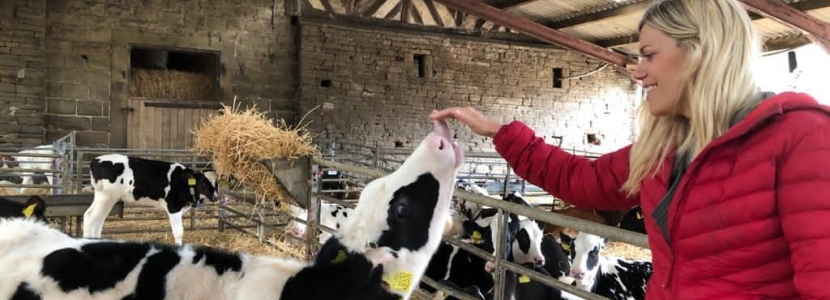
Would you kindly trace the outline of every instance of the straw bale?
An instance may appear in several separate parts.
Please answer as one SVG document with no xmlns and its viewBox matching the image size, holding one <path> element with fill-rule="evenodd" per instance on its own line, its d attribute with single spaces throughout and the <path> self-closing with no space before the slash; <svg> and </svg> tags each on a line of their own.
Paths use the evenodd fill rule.
<svg viewBox="0 0 830 300">
<path fill-rule="evenodd" d="M 651 260 L 652 256 L 651 250 L 649 249 L 639 247 L 620 242 L 610 241 L 604 251 L 603 255 L 608 256 L 622 257 L 624 258 L 640 260 Z"/>
<path fill-rule="evenodd" d="M 161 99 L 198 100 L 206 100 L 214 98 L 212 97 L 214 82 L 210 75 L 173 70 L 149 69 L 134 68 L 130 72 L 130 95 L 133 97 L 139 97 Z"/>
<path fill-rule="evenodd" d="M 263 161 L 275 159 L 296 159 L 302 157 L 320 155 L 319 151 L 312 143 L 312 138 L 302 125 L 292 129 L 281 118 L 275 127 L 274 121 L 257 110 L 255 105 L 241 111 L 234 98 L 234 104 L 230 107 L 223 104 L 223 109 L 216 115 L 211 115 L 205 119 L 194 133 L 195 139 L 194 150 L 211 157 L 215 170 L 222 180 L 235 179 L 236 183 L 232 188 L 244 187 L 255 193 L 259 205 L 266 198 L 297 205 L 295 199 Z"/>
</svg>

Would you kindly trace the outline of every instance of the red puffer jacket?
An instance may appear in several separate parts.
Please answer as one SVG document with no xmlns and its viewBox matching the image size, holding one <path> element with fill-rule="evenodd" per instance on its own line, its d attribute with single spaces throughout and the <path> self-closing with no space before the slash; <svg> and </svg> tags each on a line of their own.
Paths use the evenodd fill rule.
<svg viewBox="0 0 830 300">
<path fill-rule="evenodd" d="M 619 190 L 628 175 L 630 146 L 593 160 L 573 155 L 547 144 L 525 125 L 515 121 L 502 127 L 494 138 L 496 149 L 514 169 L 516 174 L 554 195 L 578 206 L 597 209 L 618 209 L 640 204 L 644 213 L 654 272 L 647 286 L 647 299 L 830 299 L 830 236 L 830 108 L 820 105 L 808 95 L 788 92 L 766 99 L 746 117 L 708 145 L 690 164 L 679 184 L 668 211 L 668 242 L 651 215 L 667 191 L 667 185 L 674 159 L 669 159 L 658 176 L 644 180 L 638 197 L 627 198 Z"/>
</svg>

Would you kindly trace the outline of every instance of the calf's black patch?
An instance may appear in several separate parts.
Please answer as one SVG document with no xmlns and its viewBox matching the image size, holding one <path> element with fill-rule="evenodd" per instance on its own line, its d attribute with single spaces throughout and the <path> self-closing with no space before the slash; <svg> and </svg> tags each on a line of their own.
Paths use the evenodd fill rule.
<svg viewBox="0 0 830 300">
<path fill-rule="evenodd" d="M 181 260 L 179 254 L 170 248 L 165 248 L 160 251 L 148 257 L 139 274 L 136 286 L 134 293 L 122 298 L 126 300 L 155 299 L 165 299 L 166 293 L 166 285 L 167 275 Z"/>
<path fill-rule="evenodd" d="M 105 179 L 109 181 L 114 184 L 116 181 L 117 177 L 124 173 L 125 167 L 124 163 L 114 163 L 111 161 L 102 161 L 96 158 L 90 164 L 90 169 L 93 176 L 96 180 L 101 180 Z"/>
<path fill-rule="evenodd" d="M 307 267 L 288 279 L 279 300 L 326 300 L 330 299 L 349 300 L 398 300 L 401 296 L 391 293 L 382 286 L 383 265 L 374 266 L 363 254 L 348 252 L 336 237 L 331 237 L 322 247 L 317 256 L 314 265 Z"/>
<path fill-rule="evenodd" d="M 40 300 L 42 299 L 39 294 L 32 290 L 26 282 L 22 282 L 17 288 L 14 294 L 11 296 L 10 300 Z"/>
<path fill-rule="evenodd" d="M 429 236 L 429 228 L 435 206 L 437 205 L 440 185 L 437 179 L 430 173 L 426 173 L 419 176 L 416 181 L 395 191 L 389 203 L 389 208 L 387 212 L 387 223 L 390 228 L 383 232 L 377 244 L 381 247 L 388 247 L 394 250 L 405 248 L 411 250 L 419 249 L 427 243 Z"/>
<path fill-rule="evenodd" d="M 101 242 L 84 245 L 80 249 L 66 248 L 54 251 L 46 256 L 43 261 L 42 275 L 51 278 L 57 282 L 62 291 L 67 293 L 77 289 L 85 288 L 91 293 L 105 290 L 113 287 L 135 269 L 140 260 L 145 257 L 150 248 L 150 244 L 142 243 L 129 243 Z"/>
<path fill-rule="evenodd" d="M 193 264 L 198 264 L 203 258 L 205 261 L 205 265 L 208 266 L 213 267 L 216 272 L 219 276 L 223 275 L 226 271 L 232 271 L 237 272 L 241 271 L 242 265 L 242 260 L 239 254 L 220 251 L 219 250 L 205 247 L 194 247 L 195 254 L 192 261 Z"/>
</svg>

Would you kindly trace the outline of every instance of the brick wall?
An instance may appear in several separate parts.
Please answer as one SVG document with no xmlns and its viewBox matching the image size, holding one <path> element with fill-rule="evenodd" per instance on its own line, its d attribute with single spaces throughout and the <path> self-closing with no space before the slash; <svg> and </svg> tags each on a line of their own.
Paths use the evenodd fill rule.
<svg viewBox="0 0 830 300">
<path fill-rule="evenodd" d="M 434 35 L 430 36 L 367 28 L 347 27 L 336 24 L 322 24 L 316 21 L 301 24 L 300 61 L 300 115 L 320 105 L 309 117 L 313 121 L 309 126 L 322 145 L 333 141 L 350 142 L 371 146 L 394 147 L 394 141 L 404 142 L 404 147 L 414 147 L 432 128 L 428 116 L 430 111 L 450 106 L 474 106 L 501 123 L 521 119 L 547 139 L 553 135 L 564 136 L 563 147 L 602 152 L 614 150 L 631 142 L 634 87 L 627 78 L 619 75 L 609 68 L 585 77 L 564 81 L 562 88 L 553 88 L 553 68 L 562 68 L 564 77 L 584 74 L 601 67 L 601 63 L 578 54 L 555 49 L 479 42 Z M 471 134 L 469 130 L 455 125 L 458 139 L 467 145 L 467 150 L 493 149 L 491 141 Z M 419 78 L 414 54 L 425 54 L 425 78 Z M 588 132 L 604 136 L 600 146 L 587 145 Z"/>
<path fill-rule="evenodd" d="M 4 0 L 0 6 L 0 147 L 7 148 L 39 145 L 44 139 L 43 117 L 44 109 L 42 88 L 45 74 L 43 51 L 45 31 L 45 0 Z"/>
<path fill-rule="evenodd" d="M 149 0 L 145 1 L 107 0 L 71 1 L 50 1 L 47 7 L 46 42 L 46 63 L 48 74 L 45 85 L 47 143 L 76 129 L 79 146 L 124 147 L 126 127 L 124 114 L 121 110 L 128 97 L 129 45 L 172 47 L 191 50 L 207 50 L 220 52 L 221 72 L 220 78 L 224 101 L 231 101 L 234 95 L 280 117 L 293 117 L 296 67 L 295 41 L 292 35 L 292 28 L 283 12 L 283 1 L 279 1 L 261 0 L 210 1 L 206 0 L 182 1 Z"/>
</svg>

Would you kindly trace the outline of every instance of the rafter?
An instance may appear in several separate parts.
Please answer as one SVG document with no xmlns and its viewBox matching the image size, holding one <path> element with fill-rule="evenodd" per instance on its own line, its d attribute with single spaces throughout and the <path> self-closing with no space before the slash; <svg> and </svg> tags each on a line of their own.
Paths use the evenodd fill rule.
<svg viewBox="0 0 830 300">
<path fill-rule="evenodd" d="M 632 35 L 597 41 L 595 41 L 596 44 L 602 47 L 608 48 L 615 47 L 638 42 L 639 38 L 639 34 L 632 34 Z M 830 7 L 830 0 L 806 0 L 804 1 L 788 4 L 793 8 L 806 12 L 817 9 L 820 9 Z M 764 19 L 764 16 L 750 11 L 749 14 L 752 20 L 757 20 Z"/>
<path fill-rule="evenodd" d="M 637 63 L 633 59 L 615 52 L 603 48 L 591 43 L 537 23 L 525 18 L 523 18 L 486 4 L 477 0 L 437 0 L 445 5 L 474 15 L 497 24 L 513 28 L 543 41 L 561 46 L 566 48 L 600 60 L 609 63 L 624 74 L 629 75 L 629 71 L 625 69 L 626 65 Z"/>
<path fill-rule="evenodd" d="M 362 2 L 369 5 L 364 7 L 360 6 L 356 8 L 357 14 L 362 16 L 371 17 L 375 15 L 378 11 L 386 2 L 386 0 L 376 0 L 372 1 L 370 0 L 366 0 Z"/>
<path fill-rule="evenodd" d="M 382 18 L 387 19 L 391 19 L 398 15 L 401 11 L 403 5 L 403 1 L 400 1 Z"/>
<path fill-rule="evenodd" d="M 423 1 L 432 17 L 437 25 L 441 27 L 445 27 L 443 20 L 443 19 L 438 12 L 432 0 L 423 0 Z"/>
<path fill-rule="evenodd" d="M 740 0 L 748 9 L 767 18 L 775 20 L 801 30 L 809 34 L 807 37 L 816 44 L 820 45 L 826 50 L 830 49 L 830 24 L 817 19 L 804 12 L 786 4 L 780 2 L 767 0 Z"/>
<path fill-rule="evenodd" d="M 411 10 L 410 8 L 410 13 L 413 20 L 416 24 L 424 25 L 425 24 L 423 19 L 421 15 L 421 10 L 417 4 L 412 0 L 408 0 L 410 1 Z"/>
<path fill-rule="evenodd" d="M 336 13 L 329 0 L 319 0 L 323 6 L 326 13 L 330 13 L 332 14 Z M 332 0 L 335 1 L 339 1 L 337 0 Z"/>
</svg>

